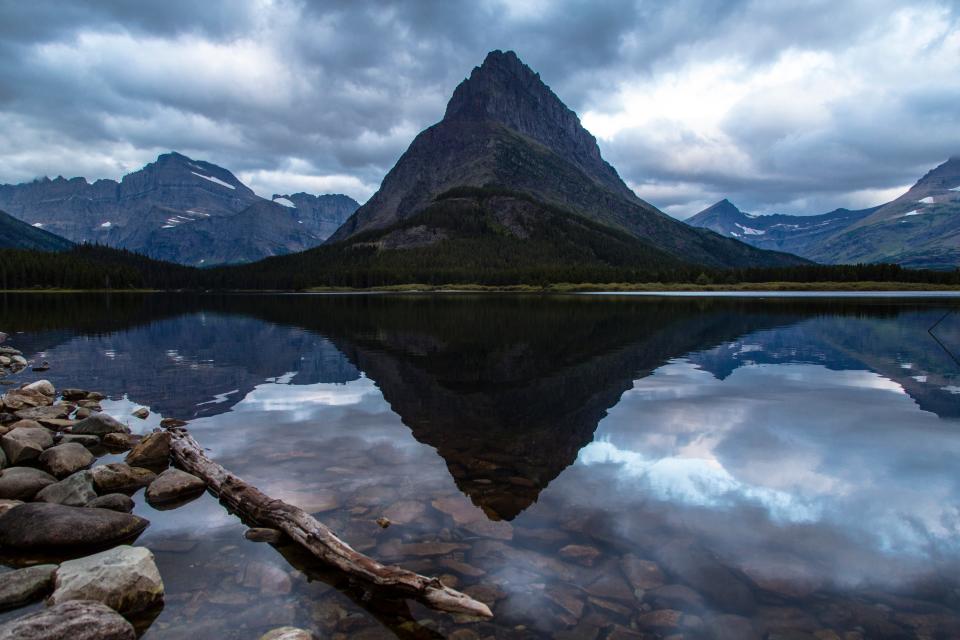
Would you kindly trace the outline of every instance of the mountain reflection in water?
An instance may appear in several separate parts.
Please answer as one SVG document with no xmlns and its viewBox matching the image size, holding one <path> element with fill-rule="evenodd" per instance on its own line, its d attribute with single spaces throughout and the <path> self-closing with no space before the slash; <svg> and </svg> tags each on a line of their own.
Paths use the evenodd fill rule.
<svg viewBox="0 0 960 640">
<path fill-rule="evenodd" d="M 960 448 L 960 371 L 949 353 L 926 332 L 952 304 L 945 300 L 754 299 L 489 296 L 32 296 L 5 296 L 0 324 L 17 347 L 54 365 L 43 375 L 60 387 L 78 385 L 106 392 L 119 409 L 145 404 L 156 414 L 194 419 L 194 434 L 228 467 L 284 499 L 302 503 L 366 553 L 433 574 L 449 573 L 495 602 L 495 621 L 474 626 L 480 636 L 577 633 L 583 638 L 642 632 L 692 637 L 762 637 L 767 634 L 861 633 L 863 637 L 960 636 L 957 572 L 960 555 L 960 484 L 955 470 Z M 153 523 L 141 543 L 156 546 L 163 573 L 188 594 L 208 586 L 188 585 L 190 569 L 163 541 L 204 530 L 232 532 L 232 520 L 206 499 L 177 511 L 145 513 Z M 168 597 L 167 607 L 147 636 L 204 622 L 254 637 L 255 622 L 231 620 L 216 607 L 194 609 Z M 370 617 L 371 627 L 420 638 L 422 610 L 387 613 L 353 595 L 337 606 Z M 292 621 L 330 634 L 344 625 L 316 613 L 318 595 L 298 585 L 278 597 Z M 960 348 L 960 314 L 948 317 L 936 330 L 942 345 Z M 384 532 L 371 522 L 385 512 L 396 524 Z M 411 543 L 452 545 L 442 554 Z M 662 609 L 678 612 L 666 627 Z"/>
</svg>

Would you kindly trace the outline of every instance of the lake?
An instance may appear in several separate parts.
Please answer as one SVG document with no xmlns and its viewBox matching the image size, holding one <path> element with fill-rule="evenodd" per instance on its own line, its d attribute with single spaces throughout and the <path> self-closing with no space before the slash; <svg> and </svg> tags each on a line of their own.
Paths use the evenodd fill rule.
<svg viewBox="0 0 960 640">
<path fill-rule="evenodd" d="M 153 549 L 166 586 L 165 605 L 143 638 L 251 638 L 282 624 L 313 629 L 322 638 L 681 638 L 756 639 L 960 638 L 960 315 L 952 298 L 784 296 L 263 295 L 259 296 L 6 294 L 0 297 L 0 327 L 30 359 L 49 361 L 50 371 L 16 376 L 105 392 L 104 409 L 145 434 L 164 417 L 183 418 L 212 458 L 269 494 L 310 510 L 354 547 L 374 557 L 443 579 L 493 607 L 493 621 L 463 623 L 414 603 L 376 598 L 295 550 L 245 540 L 245 527 L 208 495 L 176 509 L 157 512 L 138 495 L 136 512 L 152 522 L 136 543 Z M 129 417 L 141 405 L 152 410 L 146 422 Z M 1 622 L 42 605 L 0 615 Z"/>
</svg>

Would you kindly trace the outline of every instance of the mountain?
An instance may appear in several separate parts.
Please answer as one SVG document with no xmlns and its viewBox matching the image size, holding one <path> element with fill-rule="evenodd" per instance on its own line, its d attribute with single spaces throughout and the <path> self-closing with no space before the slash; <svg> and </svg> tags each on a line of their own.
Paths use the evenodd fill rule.
<svg viewBox="0 0 960 640">
<path fill-rule="evenodd" d="M 93 242 L 136 251 L 157 259 L 204 266 L 229 262 L 250 262 L 269 256 L 302 250 L 319 244 L 330 234 L 313 221 L 322 218 L 328 210 L 339 211 L 345 206 L 338 195 L 335 206 L 311 203 L 302 214 L 299 208 L 261 198 L 229 171 L 216 165 L 172 152 L 159 156 L 155 161 L 117 181 L 100 179 L 90 184 L 85 178 L 45 178 L 18 185 L 0 185 L 0 206 L 21 220 L 59 234 L 75 242 Z M 298 193 L 306 204 L 312 196 Z"/>
<path fill-rule="evenodd" d="M 914 268 L 951 269 L 960 266 L 960 157 L 954 157 L 924 175 L 910 190 L 891 202 L 867 209 L 855 211 L 840 209 L 819 216 L 754 215 L 741 212 L 727 200 L 722 200 L 687 220 L 689 225 L 710 229 L 722 235 L 737 238 L 759 248 L 787 251 L 820 262 L 837 264 L 891 262 Z"/>
<path fill-rule="evenodd" d="M 291 209 L 299 223 L 304 225 L 304 229 L 323 239 L 329 238 L 357 209 L 360 204 L 348 196 L 341 194 L 333 194 L 313 195 L 301 192 L 289 195 L 283 194 L 274 194 L 272 201 Z"/>
<path fill-rule="evenodd" d="M 573 224 L 585 219 L 629 238 L 636 251 L 653 260 L 679 261 L 719 267 L 802 264 L 795 256 L 757 251 L 742 243 L 682 224 L 637 197 L 603 159 L 593 136 L 582 127 L 577 116 L 512 52 L 493 51 L 455 90 L 442 120 L 419 134 L 385 178 L 379 191 L 350 217 L 327 243 L 380 243 L 380 249 L 425 247 L 474 237 L 481 231 L 498 230 L 501 239 L 523 238 L 530 225 L 519 231 L 511 227 L 511 210 L 523 209 L 528 222 L 562 210 Z M 440 197 L 464 188 L 499 194 L 497 200 L 478 201 L 474 190 L 471 202 L 463 202 L 460 214 L 480 223 L 451 235 L 449 227 L 438 231 L 425 216 Z"/>
<path fill-rule="evenodd" d="M 17 219 L 3 211 L 0 211 L 0 249 L 28 249 L 42 251 L 62 251 L 70 249 L 74 244 L 64 238 L 44 230 L 37 226 L 32 226 Z"/>
</svg>

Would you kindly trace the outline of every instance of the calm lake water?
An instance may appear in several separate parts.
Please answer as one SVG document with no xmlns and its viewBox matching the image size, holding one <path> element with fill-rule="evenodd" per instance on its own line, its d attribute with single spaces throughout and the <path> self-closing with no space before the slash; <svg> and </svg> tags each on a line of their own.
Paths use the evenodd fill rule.
<svg viewBox="0 0 960 640">
<path fill-rule="evenodd" d="M 154 550 L 166 587 L 166 603 L 144 638 L 251 638 L 285 624 L 314 629 L 321 638 L 682 638 L 752 639 L 959 638 L 960 623 L 960 313 L 945 315 L 959 303 L 945 298 L 916 299 L 581 296 L 88 296 L 8 295 L 0 298 L 0 326 L 31 359 L 50 361 L 50 371 L 19 376 L 106 392 L 105 409 L 146 433 L 164 416 L 189 419 L 192 432 L 216 460 L 269 493 L 310 510 L 355 547 L 379 559 L 438 576 L 493 606 L 491 622 L 462 623 L 413 603 L 372 598 L 292 549 L 248 542 L 242 525 L 208 495 L 176 510 L 157 512 L 134 496 L 151 525 L 136 543 Z M 140 405 L 154 412 L 145 423 L 128 417 Z M 374 521 L 383 515 L 394 522 L 384 531 Z"/>
</svg>

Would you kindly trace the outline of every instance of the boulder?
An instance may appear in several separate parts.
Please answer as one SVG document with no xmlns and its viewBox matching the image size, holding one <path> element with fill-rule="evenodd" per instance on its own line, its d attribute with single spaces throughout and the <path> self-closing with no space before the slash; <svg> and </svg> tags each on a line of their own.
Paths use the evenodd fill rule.
<svg viewBox="0 0 960 640">
<path fill-rule="evenodd" d="M 20 500 L 4 499 L 0 499 L 0 516 L 1 516 L 12 508 L 24 503 Z"/>
<path fill-rule="evenodd" d="M 179 501 L 200 495 L 206 488 L 206 483 L 198 477 L 178 469 L 170 468 L 161 473 L 148 487 L 146 491 L 146 500 L 152 505 Z"/>
<path fill-rule="evenodd" d="M 3 450 L 0 446 L 0 469 L 7 467 L 8 463 L 5 452 Z M 1 437 L 4 434 L 0 434 Z"/>
<path fill-rule="evenodd" d="M 97 497 L 93 482 L 91 473 L 86 470 L 76 473 L 54 484 L 48 486 L 39 491 L 34 498 L 36 501 L 78 507 L 86 506 L 89 502 Z"/>
<path fill-rule="evenodd" d="M 44 488 L 57 482 L 56 478 L 41 470 L 28 467 L 12 467 L 0 471 L 0 499 L 8 499 L 28 501 L 33 499 L 36 494 Z"/>
<path fill-rule="evenodd" d="M 259 640 L 316 640 L 316 636 L 312 632 L 294 627 L 287 626 L 274 629 L 261 636 Z"/>
<path fill-rule="evenodd" d="M 144 420 L 150 415 L 150 411 L 145 407 L 141 407 L 134 411 L 131 415 L 139 419 Z"/>
<path fill-rule="evenodd" d="M 132 498 L 125 494 L 119 493 L 111 493 L 93 499 L 85 505 L 86 507 L 107 509 L 119 512 L 130 513 L 133 509 L 135 504 Z"/>
<path fill-rule="evenodd" d="M 61 395 L 64 400 L 72 401 L 87 400 L 89 391 L 71 388 L 67 388 L 62 391 Z"/>
<path fill-rule="evenodd" d="M 49 591 L 57 565 L 47 564 L 18 569 L 0 574 L 0 610 L 16 608 L 30 603 L 41 598 Z"/>
<path fill-rule="evenodd" d="M 170 445 L 171 437 L 168 431 L 155 431 L 141 440 L 125 458 L 128 464 L 136 466 L 155 466 L 168 463 L 170 456 Z"/>
<path fill-rule="evenodd" d="M 134 614 L 154 607 L 163 602 L 164 586 L 151 551 L 143 547 L 122 545 L 112 549 L 86 557 L 63 562 L 56 571 L 54 579 L 54 591 L 48 600 L 49 604 L 55 605 L 70 600 L 92 600 L 100 602 L 125 615 Z"/>
<path fill-rule="evenodd" d="M 47 406 L 32 407 L 16 411 L 16 415 L 23 420 L 34 420 L 39 421 L 51 419 L 66 419 L 72 410 L 72 405 L 56 404 Z"/>
<path fill-rule="evenodd" d="M 48 397 L 54 397 L 56 394 L 55 388 L 51 382 L 44 379 L 42 379 L 28 384 L 23 387 L 24 390 L 37 391 Z"/>
<path fill-rule="evenodd" d="M 66 547 L 98 546 L 123 541 L 138 535 L 149 525 L 149 521 L 134 515 L 98 508 L 87 508 L 37 502 L 18 505 L 0 516 L 0 546 L 23 550 L 60 550 Z"/>
<path fill-rule="evenodd" d="M 42 452 L 39 458 L 40 464 L 49 472 L 56 477 L 63 478 L 89 466 L 94 462 L 95 458 L 83 444 L 69 442 L 54 446 Z"/>
<path fill-rule="evenodd" d="M 100 446 L 100 438 L 94 435 L 78 434 L 71 434 L 62 434 L 60 438 L 60 443 L 78 443 L 89 448 Z"/>
<path fill-rule="evenodd" d="M 173 428 L 185 426 L 187 422 L 183 420 L 175 418 L 162 418 L 159 425 L 163 428 Z"/>
<path fill-rule="evenodd" d="M 105 434 L 101 439 L 101 444 L 111 449 L 118 451 L 127 451 L 133 448 L 140 440 L 140 436 L 127 433 L 122 433 L 116 432 Z"/>
<path fill-rule="evenodd" d="M 0 446 L 4 450 L 9 464 L 18 464 L 38 459 L 43 450 L 53 445 L 53 434 L 44 427 L 25 427 L 21 426 L 11 430 L 0 438 Z"/>
<path fill-rule="evenodd" d="M 71 429 L 71 432 L 77 434 L 85 434 L 103 436 L 110 433 L 130 433 L 130 429 L 126 426 L 107 414 L 103 413 L 94 413 L 88 417 L 74 424 Z"/>
<path fill-rule="evenodd" d="M 3 404 L 9 411 L 18 411 L 26 408 L 50 405 L 53 403 L 53 399 L 35 390 L 20 389 L 9 391 L 3 395 Z"/>
<path fill-rule="evenodd" d="M 132 625 L 114 610 L 98 602 L 86 601 L 69 601 L 11 621 L 0 627 L 0 640 L 136 640 L 136 634 Z"/>
<path fill-rule="evenodd" d="M 138 467 L 133 467 L 123 463 L 112 463 L 94 467 L 91 471 L 96 489 L 101 495 L 109 493 L 122 492 L 131 492 L 148 485 L 156 479 L 156 474 L 149 470 Z"/>
</svg>

